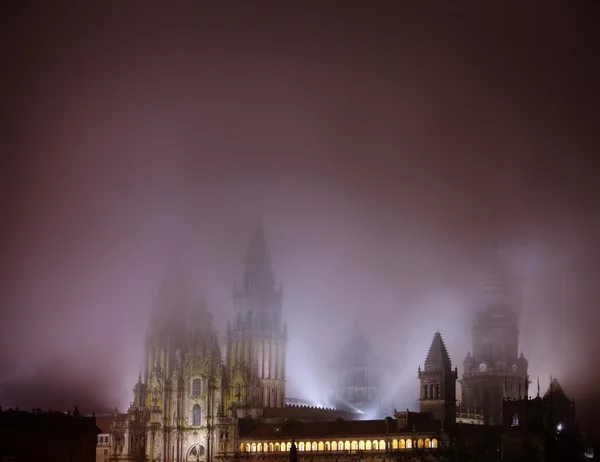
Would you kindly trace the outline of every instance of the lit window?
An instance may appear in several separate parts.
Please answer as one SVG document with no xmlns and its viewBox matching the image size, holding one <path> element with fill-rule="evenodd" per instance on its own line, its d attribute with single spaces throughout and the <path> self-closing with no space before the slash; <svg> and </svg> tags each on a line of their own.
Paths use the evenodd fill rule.
<svg viewBox="0 0 600 462">
<path fill-rule="evenodd" d="M 201 410 L 200 406 L 197 404 L 193 406 L 192 419 L 192 425 L 196 426 L 200 426 L 201 424 Z"/>
<path fill-rule="evenodd" d="M 513 413 L 511 425 L 512 427 L 516 427 L 519 426 L 519 418 L 517 413 L 515 413 L 514 415 Z"/>
</svg>

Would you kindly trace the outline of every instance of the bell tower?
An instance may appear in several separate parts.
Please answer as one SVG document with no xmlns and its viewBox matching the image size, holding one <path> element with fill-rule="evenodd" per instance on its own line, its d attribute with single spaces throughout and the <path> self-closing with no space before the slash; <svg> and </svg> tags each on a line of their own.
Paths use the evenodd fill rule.
<svg viewBox="0 0 600 462">
<path fill-rule="evenodd" d="M 418 377 L 420 381 L 420 412 L 428 412 L 432 413 L 434 418 L 443 422 L 453 424 L 456 420 L 456 390 L 457 370 L 452 370 L 451 361 L 441 335 L 438 330 L 434 335 L 434 337 L 425 361 L 423 371 L 419 366 Z"/>
<path fill-rule="evenodd" d="M 240 396 L 244 394 L 242 389 L 248 385 L 240 382 L 254 382 L 254 406 L 275 407 L 285 407 L 285 376 L 287 333 L 286 327 L 282 322 L 282 285 L 276 286 L 271 264 L 270 255 L 263 229 L 259 223 L 254 233 L 247 250 L 242 285 L 234 289 L 235 316 L 228 330 L 227 363 L 231 385 L 237 389 L 236 393 Z"/>
<path fill-rule="evenodd" d="M 529 381 L 527 361 L 522 352 L 519 356 L 519 334 L 517 317 L 513 309 L 516 304 L 514 292 L 502 254 L 497 249 L 489 259 L 482 273 L 480 295 L 472 329 L 473 350 L 467 356 L 464 362 L 464 373 L 461 382 L 461 407 L 469 412 L 483 415 L 484 423 L 490 425 L 502 425 L 502 403 L 504 398 L 518 399 L 527 397 Z"/>
</svg>

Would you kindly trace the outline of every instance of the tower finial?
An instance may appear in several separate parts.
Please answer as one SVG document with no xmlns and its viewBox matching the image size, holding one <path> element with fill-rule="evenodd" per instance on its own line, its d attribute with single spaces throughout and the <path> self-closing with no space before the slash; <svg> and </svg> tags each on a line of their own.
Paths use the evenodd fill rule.
<svg viewBox="0 0 600 462">
<path fill-rule="evenodd" d="M 261 223 L 259 222 L 250 241 L 246 254 L 244 277 L 244 289 L 247 293 L 259 291 L 271 291 L 275 288 L 275 283 L 271 265 L 270 255 L 263 228 Z"/>
</svg>

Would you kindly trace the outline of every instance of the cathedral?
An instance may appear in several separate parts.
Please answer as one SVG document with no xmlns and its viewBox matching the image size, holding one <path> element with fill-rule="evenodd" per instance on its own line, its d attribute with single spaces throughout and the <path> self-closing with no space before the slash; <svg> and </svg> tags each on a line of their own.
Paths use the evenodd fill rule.
<svg viewBox="0 0 600 462">
<path fill-rule="evenodd" d="M 187 461 L 212 460 L 218 449 L 225 451 L 230 450 L 236 429 L 235 418 L 257 418 L 264 408 L 283 408 L 285 404 L 285 378 L 287 331 L 282 319 L 282 285 L 277 286 L 272 272 L 269 253 L 262 228 L 258 227 L 248 247 L 242 283 L 233 293 L 235 311 L 232 321 L 228 324 L 226 354 L 223 360 L 211 314 L 203 307 L 173 307 L 169 315 L 155 316 L 147 340 L 145 372 L 134 387 L 134 398 L 126 415 L 116 419 L 112 429 L 111 460 Z"/>
<path fill-rule="evenodd" d="M 394 411 L 393 416 L 375 420 L 367 419 L 363 410 L 381 412 L 378 360 L 367 340 L 358 334 L 343 348 L 337 364 L 337 380 L 332 394 L 337 408 L 319 408 L 286 398 L 286 351 L 288 336 L 282 313 L 283 295 L 281 285 L 276 283 L 263 230 L 260 226 L 254 232 L 247 250 L 242 281 L 233 291 L 234 313 L 228 324 L 224 352 L 220 347 L 210 314 L 204 305 L 190 307 L 168 302 L 167 310 L 153 318 L 147 339 L 144 373 L 140 375 L 133 391 L 133 399 L 126 414 L 115 413 L 105 430 L 98 438 L 98 462 L 141 461 L 156 462 L 227 461 L 241 458 L 257 460 L 289 460 L 298 451 L 314 460 L 336 460 L 347 455 L 374 460 L 403 460 L 407 457 L 467 460 L 500 460 L 522 460 L 524 442 L 534 433 L 539 435 L 540 447 L 547 448 L 548 421 L 564 434 L 563 426 L 574 429 L 574 404 L 568 400 L 557 381 L 545 398 L 528 399 L 528 363 L 518 348 L 518 327 L 503 266 L 498 258 L 493 259 L 484 274 L 479 307 L 472 326 L 473 351 L 465 359 L 462 379 L 458 380 L 458 370 L 452 363 L 440 332 L 434 334 L 422 368 L 418 367 L 420 412 Z M 456 381 L 461 384 L 461 402 L 457 406 Z"/>
</svg>

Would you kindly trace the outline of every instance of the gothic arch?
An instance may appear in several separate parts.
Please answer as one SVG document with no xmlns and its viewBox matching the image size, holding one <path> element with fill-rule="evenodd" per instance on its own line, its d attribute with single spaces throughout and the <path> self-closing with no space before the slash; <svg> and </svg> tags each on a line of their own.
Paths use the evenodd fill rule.
<svg viewBox="0 0 600 462">
<path fill-rule="evenodd" d="M 201 444 L 194 444 L 188 449 L 186 457 L 186 462 L 195 462 L 199 460 L 204 460 L 205 452 L 205 447 Z"/>
</svg>

